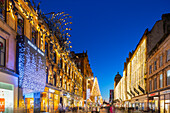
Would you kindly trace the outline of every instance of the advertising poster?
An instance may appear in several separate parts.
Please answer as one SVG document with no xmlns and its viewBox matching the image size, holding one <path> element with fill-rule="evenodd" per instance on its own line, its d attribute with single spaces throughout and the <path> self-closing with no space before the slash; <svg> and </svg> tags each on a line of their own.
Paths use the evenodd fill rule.
<svg viewBox="0 0 170 113">
<path fill-rule="evenodd" d="M 5 110 L 5 99 L 4 98 L 0 98 L 0 112 L 4 112 Z"/>
</svg>

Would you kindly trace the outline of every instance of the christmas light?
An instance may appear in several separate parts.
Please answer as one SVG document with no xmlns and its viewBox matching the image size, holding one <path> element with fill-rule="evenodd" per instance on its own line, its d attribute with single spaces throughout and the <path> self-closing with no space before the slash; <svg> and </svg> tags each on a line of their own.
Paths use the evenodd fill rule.
<svg viewBox="0 0 170 113">
<path fill-rule="evenodd" d="M 98 83 L 97 77 L 95 77 L 94 83 L 92 89 L 91 96 L 100 96 L 101 95 Z"/>
<path fill-rule="evenodd" d="M 25 94 L 35 92 L 40 92 L 44 91 L 44 90 L 46 83 L 46 71 L 45 73 L 46 67 L 46 62 L 44 54 L 41 50 L 37 49 L 37 47 L 33 44 L 26 38 L 20 37 L 19 41 L 18 42 L 18 46 L 19 50 L 18 55 L 18 61 L 19 81 L 19 85 L 22 89 L 23 87 L 23 94 Z"/>
</svg>

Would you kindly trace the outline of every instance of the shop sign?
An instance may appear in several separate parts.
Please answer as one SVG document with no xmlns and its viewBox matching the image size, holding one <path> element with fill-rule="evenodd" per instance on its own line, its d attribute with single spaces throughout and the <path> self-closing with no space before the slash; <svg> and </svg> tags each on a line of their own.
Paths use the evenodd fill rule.
<svg viewBox="0 0 170 113">
<path fill-rule="evenodd" d="M 165 90 L 167 91 L 160 92 L 160 95 L 165 94 L 166 94 L 170 93 L 170 90 Z"/>
<path fill-rule="evenodd" d="M 54 90 L 49 88 L 49 92 L 54 93 L 56 91 Z"/>
<path fill-rule="evenodd" d="M 156 93 L 149 94 L 149 98 L 150 96 L 154 96 L 158 95 L 158 92 Z"/>
<path fill-rule="evenodd" d="M 5 112 L 5 99 L 4 98 L 0 98 L 0 112 Z"/>
</svg>

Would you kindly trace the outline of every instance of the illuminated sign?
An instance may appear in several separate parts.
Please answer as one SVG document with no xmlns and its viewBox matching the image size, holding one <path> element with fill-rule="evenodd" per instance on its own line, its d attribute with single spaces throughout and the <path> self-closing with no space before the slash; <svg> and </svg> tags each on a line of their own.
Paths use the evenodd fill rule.
<svg viewBox="0 0 170 113">
<path fill-rule="evenodd" d="M 25 95 L 26 94 L 39 92 L 43 92 L 46 84 L 46 57 L 42 51 L 27 38 L 23 36 L 19 36 L 18 38 L 17 47 L 17 60 L 18 66 L 17 64 L 17 69 L 19 76 L 19 88 L 20 86 L 23 90 L 23 94 Z"/>
<path fill-rule="evenodd" d="M 5 99 L 4 98 L 0 98 L 0 112 L 5 112 Z"/>
<path fill-rule="evenodd" d="M 149 96 L 154 96 L 158 95 L 158 92 L 156 93 L 149 94 Z"/>
</svg>

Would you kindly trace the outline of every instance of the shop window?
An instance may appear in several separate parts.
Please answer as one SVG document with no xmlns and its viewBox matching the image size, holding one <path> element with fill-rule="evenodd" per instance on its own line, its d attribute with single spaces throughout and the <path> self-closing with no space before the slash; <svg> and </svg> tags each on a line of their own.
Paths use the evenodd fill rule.
<svg viewBox="0 0 170 113">
<path fill-rule="evenodd" d="M 154 81 L 154 90 L 158 89 L 157 88 L 157 78 L 155 78 Z"/>
<path fill-rule="evenodd" d="M 45 40 L 45 53 L 48 58 L 48 44 Z"/>
<path fill-rule="evenodd" d="M 14 108 L 14 85 L 10 84 L 8 84 L 0 82 L 0 113 L 13 113 L 13 108 L 14 110 L 13 106 Z"/>
<path fill-rule="evenodd" d="M 36 29 L 32 28 L 32 40 L 31 40 L 33 44 L 35 44 L 36 46 L 38 37 L 38 32 L 34 30 Z"/>
<path fill-rule="evenodd" d="M 170 59 L 170 49 L 168 50 L 167 51 L 167 63 Z"/>
<path fill-rule="evenodd" d="M 0 64 L 1 66 L 5 66 L 5 52 L 6 44 L 6 40 L 1 37 L 0 38 Z"/>
<path fill-rule="evenodd" d="M 3 20 L 4 20 L 5 14 L 5 4 L 6 0 L 0 0 L 0 19 Z"/>
<path fill-rule="evenodd" d="M 161 73 L 159 83 L 160 88 L 164 87 L 163 86 L 163 77 Z"/>
<path fill-rule="evenodd" d="M 162 54 L 160 57 L 160 62 L 159 66 L 161 67 L 163 65 L 162 60 Z"/>
<path fill-rule="evenodd" d="M 150 80 L 149 83 L 149 91 L 152 91 L 152 80 Z"/>
<path fill-rule="evenodd" d="M 153 73 L 152 72 L 152 65 L 150 65 L 149 70 L 149 74 Z"/>
<path fill-rule="evenodd" d="M 157 70 L 157 61 L 155 61 L 154 64 L 154 70 Z"/>
<path fill-rule="evenodd" d="M 18 35 L 24 35 L 24 20 L 22 16 L 18 14 L 17 25 L 17 31 Z"/>
<path fill-rule="evenodd" d="M 168 70 L 167 73 L 167 85 L 170 85 L 170 70 Z"/>
</svg>

